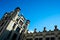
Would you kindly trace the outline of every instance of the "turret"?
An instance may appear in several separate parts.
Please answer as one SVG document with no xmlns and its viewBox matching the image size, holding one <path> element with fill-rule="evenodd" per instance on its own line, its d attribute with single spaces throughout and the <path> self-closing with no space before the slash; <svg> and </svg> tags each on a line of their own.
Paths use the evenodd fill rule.
<svg viewBox="0 0 60 40">
<path fill-rule="evenodd" d="M 31 20 L 27 20 L 26 23 L 26 25 L 29 25 L 30 21 Z"/>
<path fill-rule="evenodd" d="M 13 18 L 12 19 L 14 18 L 15 21 L 18 17 L 19 13 L 21 9 L 18 7 L 17 6 L 13 12 L 11 12 L 11 14 Z"/>
<path fill-rule="evenodd" d="M 23 25 L 22 28 L 23 26 L 23 31 L 21 32 L 27 33 L 27 26 L 29 25 L 30 21 L 29 20 L 25 20 L 26 22 L 25 21 Z"/>
</svg>

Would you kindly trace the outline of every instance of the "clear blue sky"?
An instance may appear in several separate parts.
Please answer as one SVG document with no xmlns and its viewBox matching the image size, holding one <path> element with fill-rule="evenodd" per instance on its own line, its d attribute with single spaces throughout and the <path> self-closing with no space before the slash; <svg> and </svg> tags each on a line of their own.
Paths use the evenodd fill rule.
<svg viewBox="0 0 60 40">
<path fill-rule="evenodd" d="M 31 31 L 35 30 L 33 29 L 36 28 L 37 28 L 37 31 L 43 31 L 43 27 L 47 26 L 46 27 L 46 29 L 49 30 L 51 29 L 52 31 L 54 29 L 54 25 L 57 25 L 59 30 L 60 28 L 60 0 L 0 0 L 0 19 L 4 14 L 5 12 L 9 12 L 13 10 L 17 7 L 20 7 L 21 8 L 21 12 L 25 17 L 26 18 L 30 20 L 31 21 L 29 27 L 27 28 Z"/>
</svg>

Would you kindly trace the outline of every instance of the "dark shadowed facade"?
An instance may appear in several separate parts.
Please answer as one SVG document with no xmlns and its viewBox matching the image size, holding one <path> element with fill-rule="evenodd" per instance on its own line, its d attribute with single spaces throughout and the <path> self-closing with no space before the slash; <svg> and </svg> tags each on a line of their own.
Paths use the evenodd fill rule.
<svg viewBox="0 0 60 40">
<path fill-rule="evenodd" d="M 18 7 L 16 9 L 10 12 L 6 12 L 2 18 L 1 17 L 0 24 L 0 40 L 60 40 L 60 31 L 57 27 L 57 25 L 53 26 L 55 27 L 54 30 L 54 31 L 49 30 L 48 32 L 46 29 L 46 28 L 45 26 L 43 32 L 38 31 L 40 32 L 36 32 L 36 30 L 35 28 L 33 33 L 29 32 L 31 33 L 28 33 L 27 26 L 29 25 L 30 21 L 26 19 L 23 15 L 19 15 L 19 13 L 21 9 Z"/>
</svg>

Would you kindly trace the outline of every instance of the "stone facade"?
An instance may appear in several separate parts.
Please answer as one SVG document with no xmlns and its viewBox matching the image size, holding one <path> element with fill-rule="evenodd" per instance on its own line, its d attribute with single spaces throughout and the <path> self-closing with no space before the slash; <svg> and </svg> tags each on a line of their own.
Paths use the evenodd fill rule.
<svg viewBox="0 0 60 40">
<path fill-rule="evenodd" d="M 25 40 L 60 40 L 60 30 L 57 29 L 57 25 L 53 26 L 55 27 L 54 31 L 48 30 L 50 31 L 46 31 L 46 27 L 45 26 L 43 32 L 38 31 L 40 32 L 36 32 L 36 28 L 32 34 L 31 32 L 26 34 L 25 35 Z"/>
</svg>

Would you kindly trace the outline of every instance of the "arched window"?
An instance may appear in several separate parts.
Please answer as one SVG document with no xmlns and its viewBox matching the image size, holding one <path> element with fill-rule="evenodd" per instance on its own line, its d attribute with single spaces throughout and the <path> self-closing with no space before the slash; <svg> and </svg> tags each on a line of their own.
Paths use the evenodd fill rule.
<svg viewBox="0 0 60 40">
<path fill-rule="evenodd" d="M 22 26 L 23 24 L 24 23 L 20 20 L 19 24 Z"/>
<path fill-rule="evenodd" d="M 27 39 L 25 40 L 34 40 L 31 38 Z"/>
<path fill-rule="evenodd" d="M 39 40 L 43 40 L 43 38 L 39 38 Z"/>
<path fill-rule="evenodd" d="M 49 40 L 49 37 L 47 37 L 46 40 Z"/>
<path fill-rule="evenodd" d="M 16 31 L 19 32 L 20 30 L 19 26 L 18 28 L 17 26 Z"/>
<path fill-rule="evenodd" d="M 51 37 L 51 40 L 55 40 L 55 38 L 53 37 Z"/>
<path fill-rule="evenodd" d="M 38 40 L 38 38 L 35 38 L 35 40 Z"/>
</svg>

